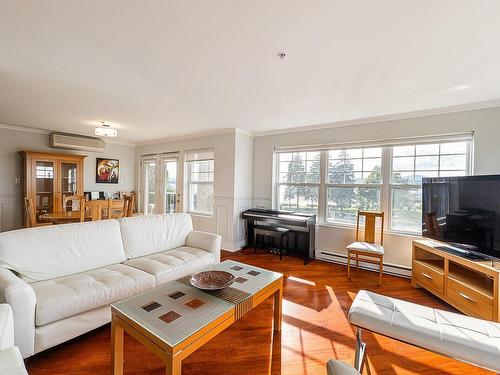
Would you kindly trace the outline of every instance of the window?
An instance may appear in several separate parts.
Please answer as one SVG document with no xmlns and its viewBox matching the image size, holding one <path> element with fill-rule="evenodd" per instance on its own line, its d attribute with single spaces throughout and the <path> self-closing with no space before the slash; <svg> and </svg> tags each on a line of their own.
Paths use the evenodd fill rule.
<svg viewBox="0 0 500 375">
<path fill-rule="evenodd" d="M 382 148 L 360 148 L 356 149 L 348 149 L 328 151 L 327 199 L 326 222 L 352 223 L 356 223 L 357 210 L 380 210 L 380 205 L 382 178 Z"/>
<path fill-rule="evenodd" d="M 301 213 L 317 214 L 317 222 L 322 223 L 342 224 L 351 225 L 355 224 L 358 210 L 382 210 L 386 212 L 388 229 L 403 232 L 419 233 L 421 229 L 421 185 L 423 177 L 460 176 L 469 174 L 471 167 L 470 159 L 472 139 L 470 135 L 448 139 L 444 138 L 429 140 L 416 139 L 414 144 L 401 144 L 393 143 L 378 147 L 336 148 L 319 150 L 281 151 L 276 152 L 275 207 L 281 210 L 289 210 Z"/>
<path fill-rule="evenodd" d="M 391 202 L 391 229 L 395 230 L 416 232 L 420 230 L 421 226 L 422 192 L 421 185 L 423 177 L 465 176 L 468 172 L 468 142 L 451 142 L 447 143 L 440 143 L 398 146 L 392 148 L 392 164 L 390 190 Z"/>
<path fill-rule="evenodd" d="M 278 174 L 277 179 L 277 205 L 280 210 L 290 210 L 302 213 L 311 213 L 316 214 L 318 210 L 318 202 L 320 178 L 320 152 L 293 152 L 291 153 L 279 153 L 277 156 Z"/>
<path fill-rule="evenodd" d="M 196 152 L 190 152 L 186 153 L 186 181 L 188 212 L 210 215 L 214 213 L 214 153 L 211 151 L 198 151 Z"/>
</svg>

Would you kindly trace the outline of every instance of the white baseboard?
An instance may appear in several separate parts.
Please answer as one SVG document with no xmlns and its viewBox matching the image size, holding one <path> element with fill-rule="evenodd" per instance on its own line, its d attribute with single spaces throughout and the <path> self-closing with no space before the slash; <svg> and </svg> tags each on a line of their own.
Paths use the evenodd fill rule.
<svg viewBox="0 0 500 375">
<path fill-rule="evenodd" d="M 231 252 L 235 252 L 240 250 L 244 248 L 246 244 L 246 241 L 244 240 L 240 241 L 237 241 L 234 243 L 229 242 L 231 241 L 223 241 L 222 246 L 221 246 L 223 250 Z"/>
<path fill-rule="evenodd" d="M 347 265 L 347 257 L 345 254 L 341 254 L 319 249 L 316 249 L 315 252 L 316 259 L 329 262 L 345 265 Z M 411 268 L 404 266 L 387 263 L 384 262 L 383 269 L 383 273 L 385 274 L 407 278 L 411 278 Z M 375 272 L 379 272 L 378 266 L 360 261 L 360 268 L 366 270 Z"/>
</svg>

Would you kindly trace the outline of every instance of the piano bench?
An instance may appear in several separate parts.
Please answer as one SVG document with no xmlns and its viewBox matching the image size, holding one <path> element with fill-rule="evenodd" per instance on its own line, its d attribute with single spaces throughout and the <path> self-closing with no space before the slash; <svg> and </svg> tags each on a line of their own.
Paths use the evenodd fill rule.
<svg viewBox="0 0 500 375">
<path fill-rule="evenodd" d="M 263 226 L 259 225 L 254 227 L 254 252 L 257 253 L 257 236 L 269 237 L 275 239 L 279 240 L 280 247 L 279 248 L 280 260 L 282 259 L 284 239 L 286 238 L 289 242 L 289 236 L 290 230 L 285 228 L 268 226 Z"/>
</svg>

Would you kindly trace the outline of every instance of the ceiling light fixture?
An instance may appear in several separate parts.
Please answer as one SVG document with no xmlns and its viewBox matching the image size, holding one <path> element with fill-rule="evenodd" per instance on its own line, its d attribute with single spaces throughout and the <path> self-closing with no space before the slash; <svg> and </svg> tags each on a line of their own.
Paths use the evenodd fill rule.
<svg viewBox="0 0 500 375">
<path fill-rule="evenodd" d="M 101 126 L 95 128 L 95 134 L 96 136 L 105 137 L 117 137 L 117 129 L 113 128 L 109 125 L 107 123 L 106 125 L 104 121 L 101 121 Z"/>
</svg>

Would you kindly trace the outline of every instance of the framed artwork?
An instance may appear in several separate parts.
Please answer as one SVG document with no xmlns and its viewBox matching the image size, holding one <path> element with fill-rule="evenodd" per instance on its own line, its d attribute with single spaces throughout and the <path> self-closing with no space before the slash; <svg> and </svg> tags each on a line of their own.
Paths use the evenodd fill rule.
<svg viewBox="0 0 500 375">
<path fill-rule="evenodd" d="M 119 159 L 96 158 L 96 183 L 106 183 L 117 184 L 119 180 Z"/>
</svg>

